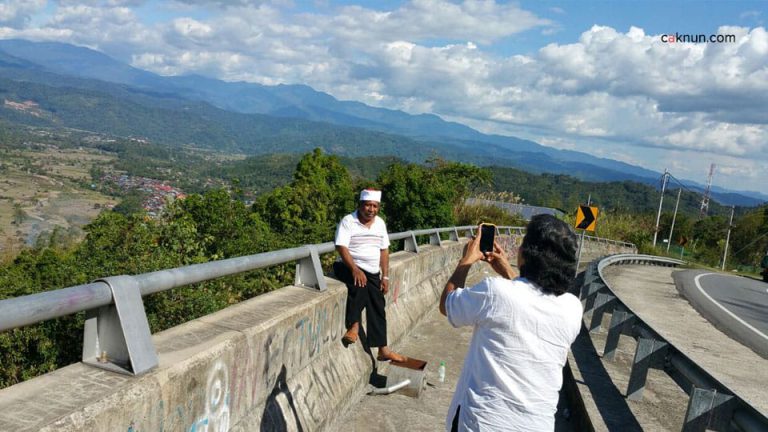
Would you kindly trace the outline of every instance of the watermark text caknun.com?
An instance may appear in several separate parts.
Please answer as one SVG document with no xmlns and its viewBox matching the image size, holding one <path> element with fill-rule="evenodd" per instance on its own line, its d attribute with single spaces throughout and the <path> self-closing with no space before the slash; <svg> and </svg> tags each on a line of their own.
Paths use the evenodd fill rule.
<svg viewBox="0 0 768 432">
<path fill-rule="evenodd" d="M 676 32 L 673 34 L 667 34 L 661 35 L 661 41 L 664 43 L 736 43 L 736 35 L 732 34 L 712 34 L 708 35 L 702 34 L 680 34 Z"/>
</svg>

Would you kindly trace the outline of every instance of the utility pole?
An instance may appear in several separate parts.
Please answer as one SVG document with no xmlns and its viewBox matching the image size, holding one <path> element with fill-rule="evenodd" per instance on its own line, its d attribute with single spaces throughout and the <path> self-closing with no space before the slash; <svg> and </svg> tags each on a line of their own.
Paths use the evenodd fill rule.
<svg viewBox="0 0 768 432">
<path fill-rule="evenodd" d="M 662 208 L 663 203 L 663 199 L 667 181 L 668 174 L 668 170 L 665 168 L 664 174 L 662 178 L 662 185 L 660 202 L 658 211 L 657 216 L 654 235 L 653 240 L 653 247 L 655 248 L 657 242 L 657 238 L 659 229 L 660 216 Z"/>
<path fill-rule="evenodd" d="M 712 180 L 715 168 L 715 164 L 713 162 L 710 166 L 709 174 L 708 176 L 706 189 L 702 199 L 700 210 L 700 214 L 699 218 L 702 219 L 707 215 L 708 207 L 710 199 L 711 192 Z"/>
<path fill-rule="evenodd" d="M 722 263 L 721 270 L 725 271 L 725 268 L 729 243 L 733 219 L 734 216 L 735 206 L 732 206 L 732 209 L 729 222 L 726 240 L 724 251 L 723 259 Z"/>
<path fill-rule="evenodd" d="M 669 252 L 671 243 L 672 243 L 673 233 L 674 228 L 680 199 L 682 189 L 682 185 L 678 190 L 677 199 L 674 212 L 672 221 L 668 240 L 667 245 L 667 253 Z"/>
<path fill-rule="evenodd" d="M 581 258 L 584 241 L 585 235 L 586 229 L 582 230 L 580 242 L 576 268 L 575 273 L 577 275 L 579 270 L 580 260 Z M 591 205 L 591 192 L 588 197 L 587 207 Z"/>
</svg>

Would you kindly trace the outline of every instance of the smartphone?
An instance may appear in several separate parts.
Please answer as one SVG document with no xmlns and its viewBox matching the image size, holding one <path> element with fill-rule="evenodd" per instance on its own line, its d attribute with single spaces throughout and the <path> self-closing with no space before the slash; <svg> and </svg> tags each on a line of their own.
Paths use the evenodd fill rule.
<svg viewBox="0 0 768 432">
<path fill-rule="evenodd" d="M 493 251 L 494 240 L 496 231 L 496 225 L 487 223 L 481 223 L 481 232 L 480 251 L 484 253 Z"/>
</svg>

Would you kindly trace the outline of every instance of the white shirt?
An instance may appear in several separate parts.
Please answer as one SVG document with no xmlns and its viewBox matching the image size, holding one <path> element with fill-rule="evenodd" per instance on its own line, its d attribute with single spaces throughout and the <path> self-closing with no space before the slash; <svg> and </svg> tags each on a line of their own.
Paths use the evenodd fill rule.
<svg viewBox="0 0 768 432">
<path fill-rule="evenodd" d="M 474 325 L 474 330 L 469 349 L 446 420 L 446 430 L 450 430 L 457 406 L 461 405 L 459 431 L 553 431 L 559 390 L 562 384 L 562 369 L 567 359 L 567 354 L 581 327 L 582 305 L 578 298 L 568 293 L 558 296 L 543 293 L 537 286 L 523 278 L 512 280 L 495 277 L 486 279 L 472 287 L 454 290 L 446 299 L 446 312 L 449 322 L 455 327 Z"/>
<path fill-rule="evenodd" d="M 356 211 L 342 218 L 337 228 L 335 238 L 335 245 L 347 247 L 356 265 L 360 268 L 370 273 L 379 273 L 380 269 L 380 255 L 382 249 L 387 249 L 390 244 L 385 222 L 380 217 L 375 216 L 374 221 L 370 227 L 368 227 L 360 221 Z"/>
</svg>

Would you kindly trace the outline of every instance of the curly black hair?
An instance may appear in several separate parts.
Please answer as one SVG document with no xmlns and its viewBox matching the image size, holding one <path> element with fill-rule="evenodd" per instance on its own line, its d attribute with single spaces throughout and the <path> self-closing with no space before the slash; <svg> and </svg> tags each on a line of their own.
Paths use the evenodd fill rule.
<svg viewBox="0 0 768 432">
<path fill-rule="evenodd" d="M 578 244 L 576 235 L 566 223 L 550 215 L 542 214 L 533 217 L 529 223 L 520 250 L 523 262 L 520 268 L 521 276 L 535 283 L 546 293 L 550 293 L 558 296 L 568 291 L 573 283 L 577 256 Z"/>
</svg>

